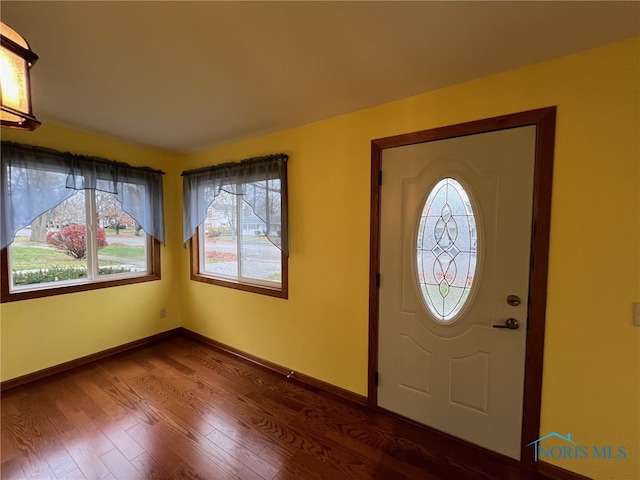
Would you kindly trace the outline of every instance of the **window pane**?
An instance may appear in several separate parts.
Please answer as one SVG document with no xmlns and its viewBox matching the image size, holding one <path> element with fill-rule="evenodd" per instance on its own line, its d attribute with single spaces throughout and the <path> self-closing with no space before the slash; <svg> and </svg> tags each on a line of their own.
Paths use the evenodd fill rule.
<svg viewBox="0 0 640 480">
<path fill-rule="evenodd" d="M 281 283 L 281 251 L 269 241 L 265 234 L 266 230 L 266 224 L 259 218 L 254 213 L 251 207 L 242 201 L 241 218 L 241 277 L 269 282 Z"/>
<path fill-rule="evenodd" d="M 236 196 L 222 191 L 208 208 L 206 218 L 201 230 L 202 234 L 201 241 L 201 272 L 219 276 L 237 278 L 238 274 L 237 235 L 238 235 L 237 220 Z"/>
<path fill-rule="evenodd" d="M 9 251 L 12 274 L 12 286 L 18 288 L 29 285 L 64 283 L 80 279 L 86 279 L 87 275 L 85 212 L 85 191 L 77 191 L 75 194 L 56 207 L 46 212 L 34 220 L 30 226 L 19 231 Z"/>
<path fill-rule="evenodd" d="M 420 290 L 430 313 L 439 321 L 447 323 L 453 321 L 465 305 L 474 282 L 477 258 L 477 233 L 471 200 L 461 184 L 453 178 L 445 178 L 438 183 L 430 193 L 423 208 L 418 229 L 416 263 Z"/>
<path fill-rule="evenodd" d="M 96 191 L 96 211 L 98 219 L 97 241 L 98 253 L 98 275 L 103 276 L 107 275 L 133 273 L 144 273 L 148 271 L 147 260 L 147 237 L 140 224 L 122 210 L 122 205 L 113 194 L 104 192 Z"/>
</svg>

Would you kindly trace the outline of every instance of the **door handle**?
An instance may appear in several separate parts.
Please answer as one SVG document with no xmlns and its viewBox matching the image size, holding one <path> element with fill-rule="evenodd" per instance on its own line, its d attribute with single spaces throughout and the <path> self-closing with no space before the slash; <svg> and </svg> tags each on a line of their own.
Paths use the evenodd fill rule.
<svg viewBox="0 0 640 480">
<path fill-rule="evenodd" d="M 518 321 L 514 318 L 508 318 L 503 325 L 492 325 L 494 329 L 495 328 L 501 328 L 514 329 L 512 330 L 518 329 L 520 325 Z"/>
</svg>

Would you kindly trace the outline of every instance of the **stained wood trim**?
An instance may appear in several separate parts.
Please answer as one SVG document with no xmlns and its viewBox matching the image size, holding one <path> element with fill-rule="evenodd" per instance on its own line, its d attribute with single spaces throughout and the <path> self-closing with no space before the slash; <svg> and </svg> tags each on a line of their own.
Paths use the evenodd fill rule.
<svg viewBox="0 0 640 480">
<path fill-rule="evenodd" d="M 199 273 L 199 226 L 190 241 L 190 280 L 199 282 L 259 294 L 286 299 L 288 298 L 288 257 L 283 253 L 281 253 L 281 288 L 273 288 L 266 286 L 262 286 L 249 284 L 231 280 L 224 280 Z"/>
<path fill-rule="evenodd" d="M 0 303 L 33 299 L 65 294 L 139 283 L 161 280 L 160 242 L 153 237 L 149 236 L 148 240 L 150 272 L 146 275 L 112 280 L 100 280 L 82 284 L 63 286 L 50 286 L 52 287 L 37 290 L 14 292 L 10 292 L 9 287 L 9 271 L 7 247 L 0 252 Z"/>
<path fill-rule="evenodd" d="M 545 117 L 550 114 L 555 116 L 556 106 L 544 108 L 500 116 L 479 120 L 398 135 L 372 140 L 372 145 L 376 145 L 380 150 L 416 144 L 477 134 L 531 125 L 539 125 L 540 121 L 544 121 Z"/>
<path fill-rule="evenodd" d="M 14 388 L 57 374 L 130 350 L 163 340 L 181 335 L 193 339 L 231 355 L 258 366 L 269 371 L 286 377 L 292 371 L 290 369 L 227 345 L 182 327 L 178 327 L 170 330 L 98 352 L 60 364 L 5 381 L 0 383 L 0 391 L 5 391 Z M 324 391 L 333 395 L 361 405 L 366 405 L 366 398 L 347 390 L 307 375 L 296 372 L 290 381 L 297 381 L 309 387 Z"/>
<path fill-rule="evenodd" d="M 525 374 L 522 439 L 521 444 L 521 458 L 524 463 L 533 464 L 535 459 L 526 445 L 540 437 L 540 424 L 542 393 L 544 342 L 546 318 L 547 287 L 552 191 L 553 164 L 554 156 L 556 108 L 552 107 L 539 112 L 537 121 L 536 154 L 534 172 L 534 190 L 532 224 L 532 238 L 530 264 L 527 342 L 526 341 Z"/>
<path fill-rule="evenodd" d="M 131 342 L 104 350 L 66 362 L 18 377 L 4 381 L 0 383 L 0 391 L 4 391 L 24 385 L 50 376 L 65 372 L 84 365 L 127 351 L 146 345 L 179 335 L 181 331 L 180 327 L 139 339 Z"/>
<path fill-rule="evenodd" d="M 293 371 L 291 369 L 269 361 L 222 343 L 200 334 L 181 327 L 180 331 L 183 335 L 212 347 L 258 366 L 271 372 L 286 377 Z M 290 376 L 288 380 L 300 382 L 308 387 L 323 391 L 343 399 L 362 405 L 366 405 L 366 397 L 357 394 L 350 391 L 315 378 L 295 371 L 294 375 Z"/>
<path fill-rule="evenodd" d="M 199 248 L 199 233 L 200 227 L 198 227 L 195 233 L 190 240 L 190 280 L 228 288 L 285 299 L 288 299 L 288 256 L 281 252 L 281 284 L 280 288 L 260 285 L 254 285 L 242 282 L 217 278 L 204 274 L 200 273 Z M 288 182 L 287 163 L 283 170 L 283 177 L 281 181 L 282 195 L 283 199 L 288 199 Z M 287 232 L 287 238 L 289 237 Z"/>
<path fill-rule="evenodd" d="M 32 428 L 2 429 L 2 440 L 15 445 L 30 445 L 28 449 L 16 450 L 10 461 L 3 462 L 2 474 L 8 478 L 24 478 L 31 464 L 30 454 L 44 444 L 59 443 L 72 429 L 74 437 L 93 434 L 96 427 L 103 431 L 126 416 L 139 417 L 140 412 L 152 414 L 158 421 L 159 434 L 178 423 L 186 427 L 171 438 L 171 445 L 148 444 L 160 460 L 147 471 L 147 477 L 169 478 L 183 471 L 202 478 L 229 478 L 241 468 L 248 467 L 261 473 L 266 466 L 271 478 L 277 472 L 268 465 L 231 457 L 221 463 L 209 463 L 211 448 L 193 449 L 194 440 L 204 438 L 193 421 L 194 408 L 202 415 L 219 416 L 220 412 L 245 420 L 243 430 L 259 434 L 265 442 L 288 451 L 292 444 L 316 455 L 298 455 L 279 466 L 280 477 L 307 478 L 312 471 L 326 479 L 366 476 L 443 479 L 475 478 L 533 480 L 561 479 L 580 480 L 587 478 L 550 465 L 540 465 L 540 469 L 549 475 L 540 474 L 514 460 L 465 444 L 459 440 L 424 429 L 384 411 L 372 411 L 313 388 L 289 388 L 296 386 L 245 360 L 233 358 L 226 352 L 208 346 L 197 340 L 181 336 L 138 348 L 118 355 L 115 362 L 102 359 L 62 375 L 3 393 L 3 405 L 20 417 L 33 420 Z M 38 425 L 46 427 L 48 415 L 60 414 L 52 403 L 23 400 L 46 384 L 53 399 L 59 392 L 68 397 L 54 430 L 44 438 L 38 434 Z M 69 416 L 86 394 L 87 388 L 92 389 L 91 403 L 98 408 L 105 403 L 127 399 L 119 410 L 92 418 L 92 422 Z M 149 362 L 159 366 L 157 381 L 162 375 L 164 366 L 174 372 L 160 382 L 140 382 L 135 373 L 140 362 Z M 122 457 L 115 456 L 104 462 L 113 475 L 125 478 L 135 478 L 135 468 Z M 71 448 L 64 464 L 82 461 L 86 451 Z M 144 431 L 128 431 L 134 442 Z M 221 382 L 225 395 L 217 395 L 217 382 Z M 41 461 L 51 459 L 41 447 Z M 202 348 L 201 355 L 191 355 L 199 344 Z M 126 435 L 114 447 L 127 445 Z M 209 446 L 217 449 L 220 444 L 213 438 Z M 46 466 L 47 477 L 54 478 L 53 472 Z M 324 454 L 339 449 L 339 455 Z M 326 428 L 318 431 L 319 420 Z M 189 460 L 186 465 L 180 458 Z"/>
<path fill-rule="evenodd" d="M 368 407 L 376 407 L 378 403 L 377 390 L 378 345 L 379 325 L 379 285 L 378 281 L 380 266 L 380 212 L 381 164 L 382 146 L 376 141 L 372 141 L 371 148 L 371 184 L 370 225 L 370 262 L 369 285 L 369 343 L 368 376 Z"/>
<path fill-rule="evenodd" d="M 529 292 L 528 332 L 526 347 L 524 397 L 521 448 L 521 463 L 533 469 L 538 468 L 532 453 L 525 448 L 528 443 L 539 438 L 546 303 L 552 183 L 556 106 L 523 112 L 373 140 L 371 144 L 371 195 L 369 329 L 368 405 L 374 407 L 378 403 L 375 379 L 378 362 L 379 301 L 377 282 L 379 270 L 380 238 L 380 181 L 382 153 L 384 149 L 532 125 L 537 127 L 535 160 L 531 258 Z"/>
</svg>

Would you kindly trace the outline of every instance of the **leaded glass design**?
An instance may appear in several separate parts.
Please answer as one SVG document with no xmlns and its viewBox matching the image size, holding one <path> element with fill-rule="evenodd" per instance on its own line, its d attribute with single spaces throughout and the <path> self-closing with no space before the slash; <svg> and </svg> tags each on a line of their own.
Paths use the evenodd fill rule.
<svg viewBox="0 0 640 480">
<path fill-rule="evenodd" d="M 430 313 L 440 322 L 448 323 L 454 320 L 468 299 L 474 280 L 477 258 L 477 233 L 475 217 L 469 196 L 459 182 L 452 178 L 445 178 L 438 182 L 429 194 L 422 211 L 418 230 L 416 255 L 418 279 L 421 293 Z"/>
</svg>

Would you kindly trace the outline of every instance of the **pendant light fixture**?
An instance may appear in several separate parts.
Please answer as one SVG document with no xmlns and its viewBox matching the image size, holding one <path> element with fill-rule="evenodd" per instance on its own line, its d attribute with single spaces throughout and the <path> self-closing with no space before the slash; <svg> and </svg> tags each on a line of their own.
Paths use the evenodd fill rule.
<svg viewBox="0 0 640 480">
<path fill-rule="evenodd" d="M 0 21 L 1 48 L 0 53 L 0 76 L 1 126 L 11 128 L 27 130 L 33 130 L 41 124 L 34 116 L 32 111 L 29 73 L 32 66 L 37 60 L 38 56 L 32 52 L 26 40 L 15 31 Z"/>
</svg>

